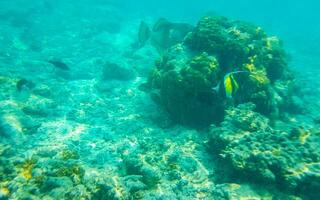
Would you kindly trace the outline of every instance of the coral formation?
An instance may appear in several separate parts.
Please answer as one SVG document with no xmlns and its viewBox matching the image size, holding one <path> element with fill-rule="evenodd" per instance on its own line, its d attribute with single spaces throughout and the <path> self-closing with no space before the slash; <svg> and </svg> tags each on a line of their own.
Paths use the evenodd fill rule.
<svg viewBox="0 0 320 200">
<path fill-rule="evenodd" d="M 315 128 L 309 130 L 299 127 L 278 130 L 271 127 L 268 119 L 260 114 L 254 111 L 254 104 L 242 104 L 237 107 L 229 109 L 225 118 L 220 127 L 213 126 L 211 129 L 211 138 L 209 143 L 210 151 L 224 160 L 231 169 L 237 179 L 247 179 L 246 177 L 265 184 L 274 184 L 281 188 L 291 192 L 306 196 L 312 199 L 318 199 L 319 195 L 316 191 L 320 190 L 319 177 L 320 155 L 319 149 L 320 139 L 319 130 Z M 255 176 L 248 176 L 253 173 Z"/>
<path fill-rule="evenodd" d="M 290 99 L 290 95 L 286 94 L 279 94 L 275 85 L 276 82 L 293 82 L 286 64 L 286 56 L 280 41 L 275 37 L 268 37 L 266 33 L 261 28 L 248 23 L 237 21 L 233 21 L 223 17 L 213 16 L 208 16 L 201 19 L 194 30 L 187 35 L 184 42 L 169 48 L 166 54 L 156 63 L 156 67 L 152 72 L 149 77 L 148 85 L 151 90 L 151 95 L 156 102 L 162 106 L 167 111 L 174 121 L 184 124 L 201 126 L 219 122 L 222 120 L 226 107 L 231 103 L 224 96 L 231 97 L 231 95 L 224 94 L 223 88 L 226 87 L 224 80 L 228 74 L 235 72 L 247 72 L 233 74 L 234 81 L 230 82 L 228 90 L 232 95 L 232 104 L 238 104 L 248 102 L 253 102 L 256 106 L 257 111 L 266 115 L 278 114 L 278 110 L 283 108 L 281 104 L 274 96 Z M 286 89 L 293 85 L 287 84 Z"/>
<path fill-rule="evenodd" d="M 320 121 L 319 84 L 314 84 L 319 76 L 304 69 L 304 81 L 298 89 L 286 64 L 286 55 L 278 38 L 269 36 L 259 27 L 246 23 L 215 16 L 203 17 L 197 26 L 184 29 L 184 22 L 172 25 L 183 32 L 178 41 L 173 27 L 166 26 L 162 36 L 163 49 L 169 48 L 156 62 L 145 86 L 139 87 L 147 78 L 147 73 L 158 55 L 151 42 L 135 52 L 129 46 L 135 38 L 134 31 L 141 19 L 130 18 L 124 22 L 119 19 L 105 3 L 98 6 L 94 3 L 67 1 L 57 4 L 47 1 L 38 7 L 32 7 L 34 3 L 27 2 L 19 7 L 9 1 L 1 9 L 1 15 L 10 20 L 1 20 L 0 82 L 0 199 L 107 199 L 131 200 L 136 199 L 294 199 L 319 199 L 319 129 Z M 207 129 L 195 129 L 174 124 L 169 116 L 176 122 Z M 164 110 L 150 101 L 149 94 L 138 89 L 149 91 L 153 100 L 161 105 Z M 42 6 L 48 7 L 49 15 L 43 15 Z M 83 3 L 88 10 L 97 12 L 80 12 Z M 56 58 L 55 63 L 48 64 L 49 58 Z M 53 19 L 62 19 L 57 23 L 49 24 Z M 6 11 L 7 4 L 12 4 L 12 10 Z M 121 1 L 109 0 L 117 5 Z M 167 41 L 166 35 L 175 40 Z M 26 15 L 30 24 L 25 24 Z"/>
<path fill-rule="evenodd" d="M 28 159 L 26 160 L 19 166 L 18 166 L 20 173 L 21 176 L 27 180 L 33 179 L 32 178 L 32 173 L 34 166 L 36 162 L 36 161 L 32 159 Z"/>
<path fill-rule="evenodd" d="M 154 90 L 150 91 L 154 100 L 165 108 L 175 121 L 185 124 L 194 125 L 204 125 L 212 122 L 212 120 L 217 120 L 221 119 L 222 107 L 222 101 L 216 100 L 220 97 L 212 92 L 211 87 L 219 82 L 215 78 L 218 74 L 219 67 L 216 58 L 204 52 L 193 56 L 189 59 L 188 49 L 182 45 L 178 45 L 171 48 L 158 64 L 156 69 L 154 70 L 149 78 L 149 83 Z"/>
</svg>

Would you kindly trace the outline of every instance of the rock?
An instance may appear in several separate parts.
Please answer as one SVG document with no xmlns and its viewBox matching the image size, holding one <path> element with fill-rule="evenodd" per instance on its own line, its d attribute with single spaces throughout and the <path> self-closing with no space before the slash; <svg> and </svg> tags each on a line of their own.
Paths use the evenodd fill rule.
<svg viewBox="0 0 320 200">
<path fill-rule="evenodd" d="M 126 186 L 128 189 L 130 193 L 134 193 L 140 190 L 143 190 L 147 188 L 145 184 L 142 181 L 141 183 L 142 176 L 127 176 L 124 181 Z"/>
<path fill-rule="evenodd" d="M 94 183 L 94 187 L 91 190 L 93 199 L 99 199 L 103 200 L 114 199 L 114 194 L 112 186 L 108 185 L 111 183 L 107 183 L 99 182 L 98 183 Z"/>
<path fill-rule="evenodd" d="M 161 176 L 159 172 L 158 172 L 156 168 L 152 168 L 152 166 L 143 164 L 140 159 L 134 156 L 129 158 L 129 157 L 125 159 L 125 163 L 126 173 L 129 175 L 138 175 L 142 176 L 141 180 L 144 184 L 150 188 L 153 188 L 159 181 Z"/>
<path fill-rule="evenodd" d="M 66 194 L 70 193 L 69 192 L 68 189 L 70 188 L 64 187 L 56 187 L 58 188 L 53 188 L 53 189 L 49 191 L 49 196 L 53 198 L 54 199 L 65 199 Z"/>
<path fill-rule="evenodd" d="M 259 186 L 255 186 L 251 187 L 250 185 L 242 184 L 242 185 L 234 183 L 229 183 L 225 184 L 219 184 L 215 185 L 212 189 L 213 196 L 214 196 L 216 200 L 235 199 L 279 199 L 296 200 L 300 200 L 300 198 L 296 196 L 293 196 L 285 194 L 279 192 L 275 192 L 271 193 L 265 190 L 265 188 L 260 188 Z"/>
<path fill-rule="evenodd" d="M 155 187 L 160 180 L 161 175 L 157 170 L 147 166 L 143 166 L 141 169 L 142 181 L 144 183 L 150 188 L 151 188 Z"/>
<path fill-rule="evenodd" d="M 89 197 L 86 194 L 88 193 L 85 186 L 80 184 L 81 185 L 78 185 L 74 187 L 69 191 L 67 192 L 66 197 L 68 199 L 85 199 Z"/>
<path fill-rule="evenodd" d="M 52 92 L 49 86 L 45 85 L 37 85 L 36 88 L 35 87 L 32 91 L 34 95 L 35 93 L 35 95 L 50 99 L 51 97 L 52 99 Z"/>
<path fill-rule="evenodd" d="M 49 177 L 45 182 L 42 189 L 44 191 L 50 191 L 54 189 L 59 188 L 61 188 L 57 190 L 59 191 L 65 191 L 70 188 L 73 187 L 73 183 L 71 179 L 67 177 Z"/>
<path fill-rule="evenodd" d="M 22 136 L 23 131 L 23 127 L 19 118 L 19 117 L 14 114 L 8 113 L 4 114 L 3 113 L 0 117 L 0 134 L 1 138 L 8 138 L 13 140 L 17 140 L 18 138 Z"/>
<path fill-rule="evenodd" d="M 25 104 L 22 109 L 23 112 L 28 115 L 36 117 L 46 117 L 54 113 L 54 110 L 57 106 L 57 104 L 53 101 L 50 99 L 44 98 L 40 96 L 32 95 Z"/>
<path fill-rule="evenodd" d="M 135 77 L 135 73 L 133 69 L 130 68 L 124 64 L 121 65 L 116 63 L 110 62 L 107 61 L 103 66 L 102 73 L 102 80 L 120 80 L 125 81 L 133 79 Z"/>
</svg>

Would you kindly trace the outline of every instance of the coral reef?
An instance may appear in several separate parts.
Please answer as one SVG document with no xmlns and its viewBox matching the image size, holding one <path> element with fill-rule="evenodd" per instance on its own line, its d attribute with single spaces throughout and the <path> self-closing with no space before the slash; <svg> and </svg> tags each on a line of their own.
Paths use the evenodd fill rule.
<svg viewBox="0 0 320 200">
<path fill-rule="evenodd" d="M 293 81 L 290 72 L 287 67 L 286 56 L 280 41 L 275 37 L 268 37 L 266 33 L 259 27 L 240 21 L 232 21 L 224 17 L 212 16 L 208 16 L 201 19 L 195 29 L 187 35 L 184 42 L 169 48 L 167 52 L 160 60 L 156 62 L 156 68 L 150 73 L 148 84 L 152 98 L 167 111 L 174 121 L 187 125 L 203 126 L 207 126 L 212 123 L 219 123 L 222 119 L 226 108 L 230 103 L 230 95 L 224 94 L 224 89 L 228 89 L 232 95 L 232 103 L 236 105 L 242 103 L 249 102 L 253 102 L 256 106 L 257 111 L 263 114 L 275 116 L 279 114 L 279 110 L 285 111 L 283 101 L 289 102 L 290 94 L 286 93 L 279 93 L 276 88 L 275 84 L 281 83 L 289 91 Z M 229 86 L 225 85 L 224 80 L 232 74 L 233 81 Z M 276 96 L 280 98 L 273 98 Z"/>
<path fill-rule="evenodd" d="M 319 177 L 320 155 L 319 148 L 319 144 L 320 137 L 318 128 L 307 129 L 300 127 L 296 127 L 278 130 L 271 127 L 267 118 L 258 113 L 254 112 L 254 104 L 242 104 L 235 108 L 230 108 L 227 112 L 225 119 L 219 127 L 213 126 L 211 129 L 211 138 L 209 144 L 210 151 L 224 161 L 228 167 L 230 167 L 234 177 L 237 179 L 244 180 L 248 179 L 263 183 L 267 185 L 273 184 L 294 194 L 299 194 L 314 199 L 318 199 L 319 195 L 316 191 L 320 190 Z M 254 176 L 249 175 L 254 173 Z"/>
<path fill-rule="evenodd" d="M 152 90 L 152 96 L 154 100 L 165 108 L 175 121 L 188 125 L 204 125 L 212 122 L 212 120 L 218 120 L 221 118 L 222 108 L 222 101 L 217 100 L 219 97 L 211 91 L 211 89 L 214 80 L 216 85 L 219 82 L 213 78 L 217 76 L 218 64 L 216 58 L 205 53 L 193 56 L 190 60 L 185 46 L 178 45 L 171 48 L 170 52 L 165 56 L 152 73 L 149 79 L 149 82 L 152 88 L 158 88 L 159 90 Z"/>
<path fill-rule="evenodd" d="M 299 82 L 303 87 L 296 87 L 291 72 L 287 69 L 286 58 L 280 39 L 267 36 L 262 29 L 253 25 L 216 16 L 204 17 L 182 43 L 171 46 L 156 62 L 149 78 L 147 74 L 159 55 L 149 43 L 135 52 L 130 45 L 135 37 L 136 29 L 141 20 L 134 17 L 125 20 L 105 3 L 121 4 L 115 0 L 91 3 L 84 1 L 64 1 L 60 3 L 21 1 L 20 8 L 10 1 L 4 2 L 0 15 L 9 20 L 0 20 L 0 199 L 62 199 L 117 199 L 121 200 L 144 199 L 293 199 L 318 199 L 319 182 L 319 134 L 320 116 L 318 73 L 303 71 L 304 82 Z M 57 63 L 55 68 L 48 60 L 64 61 L 68 66 Z M 196 129 L 172 123 L 172 119 L 176 122 L 205 129 Z M 164 34 L 175 37 L 175 32 L 169 31 Z M 5 9 L 7 4 L 13 5 L 10 10 Z M 158 105 L 151 101 L 149 94 Z M 87 12 L 81 12 L 83 6 Z M 140 86 L 147 81 L 148 85 Z"/>
</svg>

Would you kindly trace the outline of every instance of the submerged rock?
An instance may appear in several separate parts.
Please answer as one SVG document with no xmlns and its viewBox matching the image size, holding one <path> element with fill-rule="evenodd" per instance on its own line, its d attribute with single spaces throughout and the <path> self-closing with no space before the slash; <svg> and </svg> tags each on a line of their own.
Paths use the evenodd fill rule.
<svg viewBox="0 0 320 200">
<path fill-rule="evenodd" d="M 20 144 L 20 143 L 24 142 L 27 137 L 28 134 L 32 134 L 37 132 L 37 130 L 41 125 L 42 124 L 36 121 L 36 120 L 29 117 L 22 112 L 19 107 L 12 102 L 0 102 L 0 107 L 4 110 L 0 111 L 0 140 L 16 144 Z"/>
<path fill-rule="evenodd" d="M 122 66 L 116 63 L 110 62 L 106 62 L 103 67 L 102 72 L 102 80 L 120 80 L 125 81 L 133 79 L 135 77 L 135 73 L 133 69 L 131 69 L 127 66 L 123 65 Z"/>
<path fill-rule="evenodd" d="M 156 186 L 160 179 L 160 175 L 156 168 L 154 168 L 150 165 L 146 164 L 143 164 L 143 160 L 137 157 L 131 157 L 133 158 L 129 158 L 125 159 L 125 163 L 126 173 L 129 175 L 136 175 L 141 176 L 141 180 L 144 184 L 150 188 L 152 188 Z"/>
<path fill-rule="evenodd" d="M 0 123 L 0 135 L 5 138 L 16 139 L 20 137 L 23 133 L 23 128 L 19 118 L 15 115 L 9 114 L 4 114 L 1 116 Z"/>
<path fill-rule="evenodd" d="M 215 185 L 212 189 L 215 199 L 214 197 L 215 200 L 236 199 L 248 199 L 252 200 L 259 199 L 279 199 L 296 200 L 300 200 L 300 198 L 296 196 L 292 195 L 287 195 L 283 193 L 278 192 L 274 192 L 272 193 L 268 191 L 264 188 L 260 188 L 257 186 L 250 187 L 250 185 L 233 183 L 227 183 L 225 184 L 221 184 Z"/>
<path fill-rule="evenodd" d="M 24 113 L 33 117 L 45 117 L 55 114 L 58 104 L 52 100 L 44 97 L 35 95 L 31 95 L 25 103 L 23 107 L 22 106 L 22 110 Z"/>
<path fill-rule="evenodd" d="M 23 90 L 24 88 L 33 89 L 35 87 L 35 83 L 32 83 L 34 82 L 28 80 L 24 78 L 21 79 L 17 82 L 16 87 L 19 92 Z"/>
</svg>

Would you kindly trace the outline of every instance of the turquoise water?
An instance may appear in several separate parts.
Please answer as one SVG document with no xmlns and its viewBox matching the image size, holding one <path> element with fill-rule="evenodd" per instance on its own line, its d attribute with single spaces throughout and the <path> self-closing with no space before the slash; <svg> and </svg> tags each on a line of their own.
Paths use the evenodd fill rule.
<svg viewBox="0 0 320 200">
<path fill-rule="evenodd" d="M 0 8 L 0 200 L 13 199 L 76 199 L 126 200 L 137 199 L 155 200 L 192 199 L 215 200 L 232 199 L 320 199 L 320 80 L 320 46 L 319 3 L 310 0 L 302 1 L 220 1 L 171 1 L 61 0 L 51 1 L 1 0 Z"/>
</svg>

